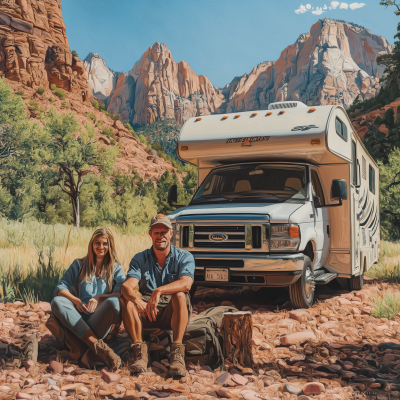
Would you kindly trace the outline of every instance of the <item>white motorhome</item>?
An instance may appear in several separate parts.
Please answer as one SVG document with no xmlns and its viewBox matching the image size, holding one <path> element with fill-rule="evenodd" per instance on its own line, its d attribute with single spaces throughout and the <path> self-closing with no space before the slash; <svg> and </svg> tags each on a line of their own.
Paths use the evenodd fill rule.
<svg viewBox="0 0 400 400">
<path fill-rule="evenodd" d="M 180 159 L 198 167 L 198 188 L 189 205 L 179 208 L 169 215 L 175 227 L 174 246 L 190 251 L 196 260 L 195 286 L 219 287 L 228 286 L 250 286 L 256 291 L 263 287 L 288 287 L 293 307 L 306 308 L 313 304 L 315 284 L 325 284 L 336 278 L 347 278 L 351 289 L 358 290 L 363 286 L 363 275 L 378 259 L 380 243 L 379 190 L 379 169 L 356 133 L 344 109 L 338 105 L 309 107 L 302 102 L 272 103 L 267 111 L 241 112 L 234 114 L 201 116 L 189 119 L 182 128 L 177 146 L 177 154 Z M 171 187 L 169 194 L 170 205 L 176 203 L 176 187 Z"/>
</svg>

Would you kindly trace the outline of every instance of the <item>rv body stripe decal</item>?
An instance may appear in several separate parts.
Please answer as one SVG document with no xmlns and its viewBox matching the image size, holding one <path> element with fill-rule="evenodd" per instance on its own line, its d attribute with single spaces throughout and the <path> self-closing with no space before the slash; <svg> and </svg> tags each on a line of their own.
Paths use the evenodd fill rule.
<svg viewBox="0 0 400 400">
<path fill-rule="evenodd" d="M 374 203 L 373 201 L 372 205 L 369 210 L 370 210 L 368 216 L 365 220 L 363 220 L 365 221 L 360 223 L 360 226 L 365 226 L 368 222 L 369 221 L 373 211 L 374 207 Z"/>
<path fill-rule="evenodd" d="M 375 229 L 371 236 L 374 236 L 379 226 L 379 218 L 377 219 L 378 223 L 376 225 Z"/>
<path fill-rule="evenodd" d="M 368 229 L 373 229 L 371 228 L 375 225 L 376 217 L 377 219 L 377 214 L 375 211 L 374 217 L 371 223 L 368 227 Z"/>
</svg>

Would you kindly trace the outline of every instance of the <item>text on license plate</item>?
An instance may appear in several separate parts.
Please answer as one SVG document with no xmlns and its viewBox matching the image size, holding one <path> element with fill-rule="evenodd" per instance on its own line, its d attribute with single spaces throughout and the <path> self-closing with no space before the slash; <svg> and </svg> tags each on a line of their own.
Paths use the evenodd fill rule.
<svg viewBox="0 0 400 400">
<path fill-rule="evenodd" d="M 205 280 L 208 281 L 229 281 L 229 276 L 228 269 L 206 269 Z"/>
</svg>

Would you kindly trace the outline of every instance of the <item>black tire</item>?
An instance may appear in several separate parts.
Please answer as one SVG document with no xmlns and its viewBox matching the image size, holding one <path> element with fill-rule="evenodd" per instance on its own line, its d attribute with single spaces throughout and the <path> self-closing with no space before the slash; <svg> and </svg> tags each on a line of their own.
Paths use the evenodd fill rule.
<svg viewBox="0 0 400 400">
<path fill-rule="evenodd" d="M 361 272 L 359 276 L 354 276 L 349 279 L 350 290 L 361 290 L 363 286 L 364 279 L 363 278 L 364 274 L 362 273 Z"/>
<path fill-rule="evenodd" d="M 289 286 L 289 290 L 290 300 L 294 308 L 308 308 L 312 306 L 314 299 L 314 279 L 312 263 L 311 259 L 307 255 L 304 258 L 304 264 L 303 271 L 299 279 L 293 284 Z"/>
</svg>

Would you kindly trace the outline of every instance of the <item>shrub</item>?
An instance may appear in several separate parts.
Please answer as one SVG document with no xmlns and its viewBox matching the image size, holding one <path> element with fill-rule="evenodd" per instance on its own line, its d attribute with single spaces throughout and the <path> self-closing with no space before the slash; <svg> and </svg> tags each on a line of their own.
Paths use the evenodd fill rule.
<svg viewBox="0 0 400 400">
<path fill-rule="evenodd" d="M 38 110 L 39 108 L 39 107 L 38 103 L 34 101 L 30 101 L 29 104 L 28 108 L 32 110 Z"/>
<path fill-rule="evenodd" d="M 104 130 L 103 128 L 102 134 L 108 137 L 109 139 L 114 133 L 114 131 L 110 128 L 105 128 Z"/>
<path fill-rule="evenodd" d="M 18 90 L 20 91 L 15 92 L 16 95 L 23 96 L 24 95 L 24 91 L 22 90 Z"/>
<path fill-rule="evenodd" d="M 55 101 L 54 98 L 50 97 L 48 100 L 52 103 L 56 102 Z"/>
<path fill-rule="evenodd" d="M 140 142 L 144 144 L 148 144 L 147 143 L 145 136 L 142 134 L 140 134 L 139 137 L 138 136 Z"/>
<path fill-rule="evenodd" d="M 70 108 L 70 104 L 68 102 L 64 101 L 63 103 L 62 101 L 62 107 L 66 108 Z"/>
<path fill-rule="evenodd" d="M 104 123 L 103 124 L 103 120 L 98 120 L 96 123 L 96 127 L 98 127 L 102 128 Z"/>
<path fill-rule="evenodd" d="M 95 123 L 97 119 L 95 114 L 91 112 L 87 112 L 86 114 L 85 112 L 85 116 L 89 118 Z"/>
<path fill-rule="evenodd" d="M 73 57 L 78 57 L 78 53 L 74 50 L 71 51 Z"/>
<path fill-rule="evenodd" d="M 97 109 L 99 110 L 99 104 L 95 99 L 92 103 L 92 106 Z"/>
<path fill-rule="evenodd" d="M 374 309 L 371 315 L 377 318 L 383 318 L 394 319 L 400 310 L 400 298 L 398 294 L 394 292 L 390 292 L 386 291 L 387 292 L 381 292 L 374 294 L 371 299 L 374 304 Z"/>
<path fill-rule="evenodd" d="M 54 90 L 54 94 L 60 98 L 61 100 L 65 100 L 66 96 L 66 95 L 65 91 L 59 88 L 57 88 Z"/>
<path fill-rule="evenodd" d="M 45 91 L 45 89 L 41 86 L 37 89 L 37 93 L 40 95 L 43 95 Z"/>
<path fill-rule="evenodd" d="M 114 146 L 116 143 L 114 140 L 110 140 L 110 144 Z"/>
<path fill-rule="evenodd" d="M 99 109 L 101 110 L 105 110 L 105 104 L 101 103 L 100 105 L 99 103 Z"/>
<path fill-rule="evenodd" d="M 55 84 L 51 84 L 50 87 L 51 90 L 53 91 L 57 88 Z"/>
<path fill-rule="evenodd" d="M 116 113 L 113 113 L 111 118 L 115 121 L 118 120 L 122 119 L 121 118 L 120 114 Z"/>
</svg>

